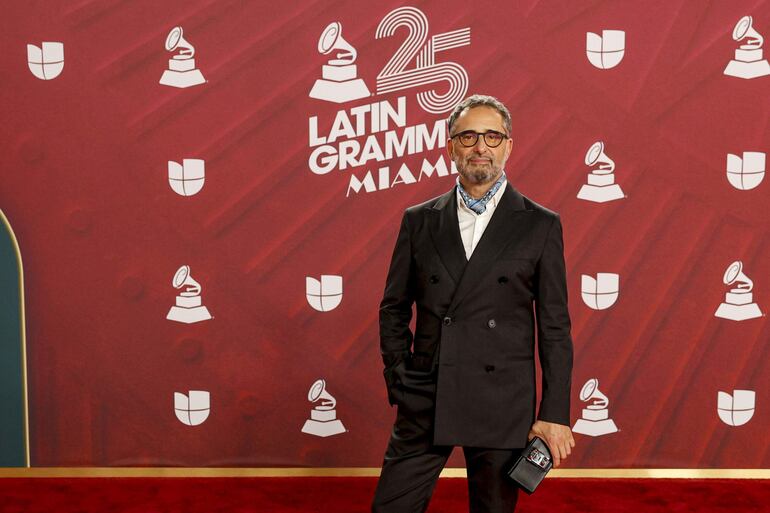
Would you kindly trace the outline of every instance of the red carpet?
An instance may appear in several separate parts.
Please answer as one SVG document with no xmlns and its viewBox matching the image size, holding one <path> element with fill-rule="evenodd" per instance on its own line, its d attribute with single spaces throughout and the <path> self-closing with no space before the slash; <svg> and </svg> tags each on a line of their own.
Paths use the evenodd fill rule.
<svg viewBox="0 0 770 513">
<path fill-rule="evenodd" d="M 366 513 L 377 480 L 372 478 L 67 478 L 0 478 L 0 512 L 29 513 L 166 513 L 267 512 L 272 513 L 307 512 Z M 522 493 L 517 513 L 542 513 L 591 512 L 600 513 L 759 512 L 770 511 L 770 481 L 761 480 L 548 479 L 532 498 Z M 440 479 L 431 504 L 430 513 L 467 513 L 467 496 L 464 479 Z"/>
</svg>

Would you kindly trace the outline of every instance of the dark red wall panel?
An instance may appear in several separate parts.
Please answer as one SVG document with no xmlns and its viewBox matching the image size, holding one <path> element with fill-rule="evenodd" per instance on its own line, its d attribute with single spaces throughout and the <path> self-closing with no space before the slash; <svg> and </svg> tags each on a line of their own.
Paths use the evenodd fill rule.
<svg viewBox="0 0 770 513">
<path fill-rule="evenodd" d="M 417 175 L 424 159 L 436 162 L 444 148 L 321 175 L 310 172 L 309 118 L 317 116 L 321 130 L 328 130 L 338 110 L 405 97 L 407 126 L 433 125 L 447 114 L 425 112 L 415 97 L 433 85 L 377 95 L 376 77 L 407 35 L 403 27 L 392 37 L 375 39 L 378 24 L 400 2 L 381 2 L 105 1 L 20 1 L 5 6 L 0 28 L 0 204 L 19 238 L 25 269 L 32 465 L 331 466 L 379 466 L 395 412 L 387 406 L 378 345 L 377 308 L 402 209 L 448 190 L 455 176 L 434 177 L 377 191 L 346 194 L 351 179 L 388 165 L 393 177 L 403 162 Z M 736 21 L 750 13 L 759 32 L 770 37 L 770 7 L 767 2 L 573 2 L 553 0 L 478 4 L 456 1 L 411 3 L 428 17 L 428 36 L 469 27 L 471 44 L 437 53 L 437 62 L 456 62 L 469 76 L 468 93 L 493 94 L 509 106 L 513 116 L 514 151 L 506 167 L 509 180 L 524 194 L 562 215 L 574 337 L 573 422 L 581 416 L 580 387 L 589 378 L 597 378 L 619 432 L 594 438 L 579 434 L 570 465 L 580 467 L 770 467 L 768 392 L 770 387 L 769 329 L 766 317 L 738 322 L 713 317 L 728 288 L 721 279 L 730 261 L 742 260 L 760 310 L 770 309 L 768 245 L 770 183 L 739 191 L 726 180 L 726 154 L 770 150 L 770 76 L 747 80 L 722 75 L 738 44 L 730 37 Z M 357 51 L 357 73 L 374 96 L 338 104 L 307 96 L 329 57 L 317 53 L 320 32 L 332 21 L 341 22 L 344 37 Z M 626 198 L 600 205 L 575 198 L 590 169 L 583 163 L 587 148 L 603 140 Z M 181 25 L 207 83 L 183 90 L 158 84 L 172 54 L 163 49 L 169 29 Z M 213 320 L 187 325 L 164 319 L 176 296 L 170 280 L 180 265 L 189 264 Z M 307 390 L 317 378 L 325 378 L 347 432 L 324 439 L 300 432 L 311 410 Z M 626 55 L 617 67 L 600 71 L 586 58 L 586 32 L 626 31 Z M 620 297 L 609 310 L 590 310 L 580 298 L 581 274 L 620 273 Z M 168 187 L 167 160 L 205 159 L 206 182 L 200 194 L 183 198 Z M 54 80 L 39 80 L 28 70 L 26 44 L 64 42 L 65 70 Z M 744 426 L 727 426 L 717 417 L 717 391 L 756 390 L 755 416 Z M 312 309 L 305 298 L 305 278 L 341 274 L 344 296 L 338 308 L 324 313 Z M 173 393 L 209 390 L 212 410 L 204 424 L 189 428 L 175 418 Z"/>
</svg>

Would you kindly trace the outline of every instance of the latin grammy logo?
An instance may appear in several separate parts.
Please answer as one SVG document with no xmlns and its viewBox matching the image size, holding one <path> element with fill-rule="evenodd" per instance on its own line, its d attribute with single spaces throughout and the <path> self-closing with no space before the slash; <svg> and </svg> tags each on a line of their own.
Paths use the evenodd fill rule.
<svg viewBox="0 0 770 513">
<path fill-rule="evenodd" d="M 756 78 L 770 74 L 770 64 L 763 57 L 763 38 L 753 27 L 753 20 L 751 16 L 745 16 L 739 20 L 734 29 L 732 36 L 736 42 L 746 39 L 745 43 L 735 50 L 735 58 L 729 62 L 724 71 L 725 75 L 748 79 Z"/>
<path fill-rule="evenodd" d="M 28 62 L 29 68 L 33 75 L 39 79 L 44 80 L 51 80 L 59 76 L 63 70 L 64 64 L 64 56 L 63 43 L 59 42 L 43 42 L 41 47 L 31 44 L 27 44 Z"/>
<path fill-rule="evenodd" d="M 757 304 L 753 302 L 753 296 L 751 292 L 753 288 L 753 282 L 742 271 L 742 261 L 735 261 L 729 265 L 723 277 L 723 284 L 728 285 L 738 284 L 725 294 L 725 300 L 718 308 L 715 314 L 716 317 L 739 321 L 761 317 L 762 313 Z"/>
<path fill-rule="evenodd" d="M 174 161 L 168 161 L 168 174 L 169 184 L 173 191 L 182 196 L 191 196 L 197 194 L 203 187 L 205 179 L 205 162 L 201 159 L 184 159 L 181 165 Z"/>
<path fill-rule="evenodd" d="M 179 51 L 169 61 L 167 70 L 165 70 L 160 80 L 159 84 L 180 88 L 185 88 L 205 83 L 205 80 L 200 70 L 195 68 L 195 61 L 193 57 L 195 53 L 195 49 L 183 36 L 183 30 L 181 26 L 177 26 L 172 29 L 167 37 L 165 45 L 166 50 L 170 52 Z"/>
<path fill-rule="evenodd" d="M 596 141 L 588 150 L 585 157 L 585 164 L 591 168 L 591 173 L 587 175 L 587 183 L 582 186 L 577 196 L 580 199 L 601 203 L 624 198 L 623 192 L 618 184 L 614 183 L 614 174 L 615 162 L 606 155 L 603 141 Z"/>
<path fill-rule="evenodd" d="M 746 424 L 753 416 L 755 409 L 755 392 L 750 390 L 733 390 L 733 396 L 723 391 L 718 391 L 718 398 L 717 411 L 720 419 L 726 424 L 732 426 L 740 426 Z"/>
<path fill-rule="evenodd" d="M 190 266 L 184 265 L 177 270 L 172 281 L 173 288 L 182 290 L 176 298 L 176 304 L 172 306 L 167 315 L 168 320 L 189 324 L 211 319 L 212 317 L 207 308 L 203 306 L 200 295 L 202 290 L 200 284 L 190 276 Z"/>
<path fill-rule="evenodd" d="M 311 307 L 317 311 L 326 312 L 333 310 L 341 303 L 343 292 L 342 276 L 332 275 L 322 275 L 320 281 L 311 277 L 306 277 L 306 298 Z"/>
<path fill-rule="evenodd" d="M 308 393 L 308 400 L 312 403 L 320 402 L 311 411 L 311 418 L 306 420 L 301 432 L 321 437 L 326 437 L 336 435 L 345 432 L 346 430 L 341 421 L 336 418 L 336 400 L 326 390 L 325 380 L 319 378 L 311 387 Z"/>
<path fill-rule="evenodd" d="M 187 395 L 177 392 L 174 393 L 174 405 L 175 413 L 179 421 L 188 426 L 196 426 L 202 424 L 208 417 L 210 413 L 210 393 L 207 391 L 201 391 L 193 390 Z"/>
<path fill-rule="evenodd" d="M 737 155 L 731 154 L 727 154 L 727 178 L 730 184 L 737 189 L 742 190 L 749 190 L 758 186 L 762 181 L 764 177 L 766 168 L 766 155 L 762 152 L 743 152 L 742 158 Z"/>
<path fill-rule="evenodd" d="M 594 66 L 600 69 L 609 69 L 618 65 L 624 57 L 625 45 L 625 32 L 620 30 L 603 30 L 601 36 L 595 33 L 587 32 L 586 45 L 586 52 L 589 62 Z"/>
<path fill-rule="evenodd" d="M 597 273 L 596 278 L 589 275 L 581 275 L 581 296 L 585 304 L 591 308 L 597 310 L 602 310 L 610 308 L 616 301 L 619 296 L 619 275 L 614 273 Z"/>
<path fill-rule="evenodd" d="M 342 25 L 338 22 L 332 22 L 323 30 L 318 43 L 318 52 L 326 56 L 335 50 L 337 54 L 322 67 L 322 79 L 317 79 L 309 94 L 313 98 L 338 103 L 354 100 L 370 96 L 370 92 L 363 80 L 357 77 L 357 67 L 354 63 L 358 53 L 342 36 Z"/>
<path fill-rule="evenodd" d="M 587 381 L 582 388 L 580 394 L 580 400 L 589 403 L 582 411 L 582 418 L 577 420 L 573 428 L 573 432 L 595 437 L 617 432 L 618 430 L 613 420 L 609 418 L 608 411 L 608 398 L 598 390 L 598 379 L 592 378 Z"/>
</svg>

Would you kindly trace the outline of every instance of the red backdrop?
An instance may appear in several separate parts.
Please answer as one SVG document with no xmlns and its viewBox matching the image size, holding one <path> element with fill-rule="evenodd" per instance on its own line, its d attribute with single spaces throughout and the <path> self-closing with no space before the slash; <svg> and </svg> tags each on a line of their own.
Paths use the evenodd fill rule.
<svg viewBox="0 0 770 513">
<path fill-rule="evenodd" d="M 376 40 L 377 24 L 401 2 L 339 2 L 147 1 L 17 2 L 4 6 L 0 34 L 0 149 L 3 153 L 0 204 L 16 231 L 25 264 L 31 455 L 34 466 L 80 465 L 379 466 L 395 412 L 387 406 L 378 345 L 377 308 L 402 209 L 444 192 L 454 184 L 454 176 L 434 176 L 383 190 L 346 194 L 351 176 L 406 163 L 417 174 L 424 157 L 435 162 L 444 148 L 321 175 L 310 172 L 309 117 L 328 127 L 339 110 L 406 97 L 407 125 L 432 124 L 446 115 L 425 112 L 415 95 L 434 86 L 376 95 L 376 77 L 405 38 L 404 31 Z M 725 176 L 725 154 L 770 150 L 770 77 L 745 80 L 722 75 L 738 44 L 730 36 L 736 21 L 748 13 L 763 36 L 770 36 L 769 2 L 581 2 L 528 0 L 484 5 L 458 1 L 409 3 L 427 15 L 430 35 L 470 27 L 471 45 L 437 53 L 437 61 L 458 63 L 469 75 L 468 91 L 498 96 L 512 111 L 514 148 L 506 171 L 515 188 L 562 215 L 575 352 L 572 422 L 581 416 L 580 386 L 597 377 L 619 432 L 595 438 L 576 434 L 577 446 L 568 467 L 770 467 L 768 392 L 770 385 L 769 325 L 764 317 L 740 323 L 713 317 L 727 290 L 721 278 L 729 262 L 742 260 L 762 312 L 770 307 L 768 244 L 770 183 L 745 192 L 731 187 Z M 357 73 L 375 96 L 339 104 L 313 99 L 307 95 L 330 57 L 317 53 L 320 32 L 333 20 L 342 23 L 344 37 L 357 51 Z M 601 205 L 575 198 L 589 170 L 582 159 L 596 140 L 603 140 L 626 198 Z M 195 61 L 208 82 L 186 90 L 157 84 L 172 54 L 163 49 L 167 33 L 179 24 L 196 50 Z M 187 326 L 164 319 L 177 294 L 170 282 L 177 267 L 188 264 L 215 319 Z M 327 439 L 300 433 L 310 410 L 307 389 L 319 377 L 325 378 L 347 432 Z M 610 71 L 597 69 L 586 60 L 586 32 L 626 31 L 624 60 Z M 620 297 L 610 310 L 593 311 L 580 300 L 580 276 L 600 272 L 620 273 Z M 716 394 L 737 388 L 757 391 L 756 412 L 745 426 L 729 427 L 717 417 Z M 167 160 L 205 159 L 207 184 L 196 196 L 180 197 L 168 185 Z M 65 65 L 61 76 L 43 82 L 27 70 L 26 44 L 64 42 Z M 311 309 L 305 297 L 305 276 L 342 275 L 344 295 L 340 306 L 325 314 Z M 211 391 L 211 415 L 201 426 L 185 427 L 173 414 L 173 392 Z"/>
</svg>

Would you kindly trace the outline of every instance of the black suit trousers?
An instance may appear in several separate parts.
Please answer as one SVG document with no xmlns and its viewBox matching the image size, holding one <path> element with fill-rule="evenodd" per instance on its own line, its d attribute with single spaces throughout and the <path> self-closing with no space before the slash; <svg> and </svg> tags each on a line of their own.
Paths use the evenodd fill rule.
<svg viewBox="0 0 770 513">
<path fill-rule="evenodd" d="M 372 513 L 421 513 L 426 511 L 438 477 L 452 451 L 453 446 L 436 446 L 432 444 L 436 382 L 436 371 L 423 371 L 405 367 L 400 373 L 400 382 L 395 393 L 397 400 L 397 416 L 384 458 L 383 465 L 372 506 Z M 503 472 L 518 454 L 519 450 L 463 447 L 468 477 L 469 513 L 512 513 L 515 509 L 518 493 L 518 489 Z"/>
</svg>

